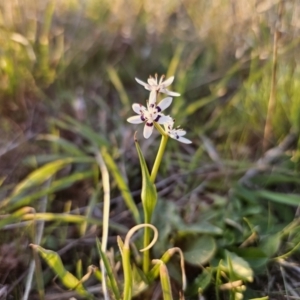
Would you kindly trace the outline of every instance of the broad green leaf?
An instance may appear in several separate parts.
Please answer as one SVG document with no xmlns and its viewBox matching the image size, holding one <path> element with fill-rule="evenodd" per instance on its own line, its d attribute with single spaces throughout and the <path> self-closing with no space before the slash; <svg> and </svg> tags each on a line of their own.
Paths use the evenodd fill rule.
<svg viewBox="0 0 300 300">
<path fill-rule="evenodd" d="M 201 274 L 196 277 L 191 285 L 188 289 L 188 295 L 193 295 L 202 294 L 204 290 L 208 287 L 212 280 L 212 271 L 209 269 L 204 269 Z"/>
<path fill-rule="evenodd" d="M 278 183 L 282 184 L 283 183 L 300 183 L 300 178 L 296 176 L 282 174 L 278 174 L 274 173 L 276 174 L 264 174 L 255 176 L 251 181 L 264 187 Z"/>
<path fill-rule="evenodd" d="M 261 239 L 260 244 L 260 249 L 268 256 L 266 257 L 271 257 L 275 255 L 277 253 L 281 243 L 281 234 L 277 233 L 277 234 L 270 235 L 265 237 Z"/>
<path fill-rule="evenodd" d="M 152 250 L 154 257 L 160 257 L 162 252 L 163 254 L 166 249 L 174 246 L 173 242 L 170 238 L 170 235 L 173 235 L 179 229 L 186 224 L 184 224 L 178 208 L 174 203 L 165 199 L 158 199 L 157 204 L 154 211 L 152 221 L 151 219 L 152 224 L 156 227 L 159 232 L 159 238 Z"/>
<path fill-rule="evenodd" d="M 92 295 L 86 290 L 80 280 L 79 280 L 72 274 L 64 268 L 63 264 L 59 255 L 55 252 L 54 251 L 45 249 L 38 245 L 31 244 L 31 247 L 40 254 L 47 264 L 59 278 L 65 287 L 71 290 L 74 290 L 79 294 L 83 296 L 88 297 L 88 299 L 93 299 Z"/>
<path fill-rule="evenodd" d="M 145 216 L 146 223 L 147 222 L 151 222 L 151 219 L 153 211 L 156 205 L 157 199 L 157 193 L 155 184 L 151 181 L 149 172 L 143 155 L 137 140 L 135 140 L 135 143 L 139 158 L 142 174 L 142 188 L 141 197 L 143 205 Z"/>
<path fill-rule="evenodd" d="M 265 213 L 264 208 L 265 207 L 262 207 L 260 203 L 257 203 L 257 205 L 253 204 L 250 206 L 246 207 L 242 210 L 242 214 L 243 216 L 256 215 L 261 215 Z"/>
<path fill-rule="evenodd" d="M 198 237 L 196 236 L 190 236 L 186 241 L 184 245 L 183 251 L 185 260 L 189 263 L 197 266 L 202 265 L 210 260 L 214 255 L 216 251 L 216 243 L 214 238 L 208 235 Z"/>
<path fill-rule="evenodd" d="M 238 196 L 239 197 L 241 197 L 252 204 L 258 202 L 258 200 L 257 196 L 254 191 L 251 191 L 244 187 L 240 184 L 237 184 L 234 189 L 234 194 Z"/>
<path fill-rule="evenodd" d="M 298 206 L 300 203 L 300 195 L 294 194 L 284 194 L 273 192 L 272 192 L 265 190 L 260 190 L 254 192 L 258 197 L 263 198 L 267 200 L 275 202 L 289 205 L 293 205 Z"/>
<path fill-rule="evenodd" d="M 243 198 L 251 203 L 257 203 L 261 197 L 267 200 L 279 203 L 298 206 L 300 203 L 300 195 L 294 194 L 283 194 L 269 191 L 265 190 L 248 190 L 247 188 L 240 186 L 242 185 L 237 185 L 235 188 L 235 194 Z"/>
<path fill-rule="evenodd" d="M 112 174 L 124 199 L 127 206 L 133 214 L 135 221 L 137 224 L 141 223 L 139 212 L 135 203 L 133 199 L 130 191 L 123 177 L 116 164 L 111 156 L 108 152 L 106 148 L 103 148 L 101 152 L 104 159 L 106 163 L 108 168 Z"/>
<path fill-rule="evenodd" d="M 222 267 L 223 271 L 225 271 L 230 274 L 234 274 L 236 278 L 234 279 L 239 279 L 246 280 L 250 282 L 254 281 L 253 280 L 253 275 L 254 277 L 253 271 L 247 261 L 242 258 L 235 253 L 225 250 L 226 259 L 222 261 Z"/>
<path fill-rule="evenodd" d="M 269 258 L 260 247 L 249 247 L 245 248 L 239 248 L 234 250 L 234 251 L 237 255 L 241 257 L 249 263 L 250 267 L 256 270 L 261 271 L 259 270 L 264 270 L 264 268 L 269 261 Z"/>
<path fill-rule="evenodd" d="M 203 222 L 186 225 L 181 226 L 178 232 L 180 235 L 193 234 L 206 234 L 219 235 L 223 233 L 223 230 L 220 228 L 209 223 L 205 221 L 203 221 Z"/>
</svg>

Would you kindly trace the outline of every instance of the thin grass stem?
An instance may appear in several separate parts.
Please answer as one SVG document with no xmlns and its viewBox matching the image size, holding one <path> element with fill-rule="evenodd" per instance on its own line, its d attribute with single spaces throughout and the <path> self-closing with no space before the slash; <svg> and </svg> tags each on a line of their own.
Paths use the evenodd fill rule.
<svg viewBox="0 0 300 300">
<path fill-rule="evenodd" d="M 34 259 L 30 262 L 28 274 L 26 282 L 24 294 L 22 300 L 26 300 L 28 299 L 32 284 L 33 275 L 35 270 L 37 269 L 36 266 L 35 260 Z M 45 221 L 44 221 L 37 223 L 37 230 L 36 235 L 34 240 L 35 244 L 40 244 L 43 234 L 44 231 Z M 39 211 L 43 213 L 46 211 L 48 200 L 48 195 L 45 195 L 40 201 L 39 205 L 40 207 Z M 41 298 L 43 298 L 44 294 L 44 292 L 39 288 L 39 293 Z M 46 182 L 46 186 L 49 187 L 51 183 L 51 179 L 50 179 Z M 39 281 L 36 282 L 39 283 Z"/>
<path fill-rule="evenodd" d="M 280 33 L 278 28 L 279 24 L 277 25 L 274 31 L 273 54 L 272 71 L 271 82 L 270 95 L 268 103 L 268 107 L 266 121 L 264 130 L 263 149 L 264 153 L 266 151 L 270 143 L 272 132 L 272 122 L 276 107 L 276 88 L 277 84 L 276 81 L 277 75 L 278 53 L 278 42 L 280 37 Z M 280 23 L 281 19 L 283 12 L 283 2 L 285 2 L 281 0 L 279 4 L 278 5 L 278 19 Z"/>
<path fill-rule="evenodd" d="M 98 163 L 99 167 L 101 171 L 103 187 L 104 196 L 103 203 L 103 222 L 102 241 L 101 245 L 103 253 L 105 253 L 107 248 L 107 244 L 109 227 L 109 223 L 110 203 L 110 190 L 109 175 L 108 170 L 101 154 L 98 150 L 96 154 L 96 159 Z M 101 265 L 101 270 L 103 278 L 102 279 L 102 286 L 104 298 L 105 300 L 109 300 L 110 299 L 107 288 L 106 278 L 105 273 L 106 275 L 106 269 L 103 260 L 101 260 L 100 267 Z"/>
</svg>

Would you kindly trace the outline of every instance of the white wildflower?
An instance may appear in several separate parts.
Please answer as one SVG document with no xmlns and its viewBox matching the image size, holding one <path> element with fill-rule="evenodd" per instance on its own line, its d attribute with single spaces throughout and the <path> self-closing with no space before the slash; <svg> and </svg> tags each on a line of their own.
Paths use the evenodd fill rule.
<svg viewBox="0 0 300 300">
<path fill-rule="evenodd" d="M 152 103 L 152 104 L 147 102 L 147 108 L 141 104 L 135 103 L 132 106 L 133 110 L 138 114 L 137 116 L 133 116 L 127 119 L 128 122 L 134 124 L 139 124 L 145 122 L 145 124 L 143 134 L 146 139 L 150 137 L 153 131 L 154 123 L 155 122 L 160 123 L 158 124 L 163 124 L 172 120 L 171 117 L 165 115 L 160 112 L 170 106 L 172 99 L 171 97 L 167 97 L 162 100 L 158 105 L 156 103 Z"/>
<path fill-rule="evenodd" d="M 174 121 L 171 117 L 170 120 L 166 123 L 164 125 L 166 133 L 172 138 L 186 144 L 188 144 L 192 143 L 191 141 L 184 137 L 183 137 L 186 133 L 186 131 L 182 129 L 177 126 L 177 128 L 173 128 L 174 122 Z"/>
<path fill-rule="evenodd" d="M 146 83 L 141 80 L 137 78 L 134 79 L 140 84 L 143 85 L 145 89 L 150 91 L 149 104 L 152 104 L 156 102 L 156 94 L 159 93 L 164 93 L 170 96 L 180 96 L 180 94 L 176 92 L 169 91 L 166 87 L 172 84 L 173 80 L 174 80 L 174 76 L 171 77 L 166 80 L 164 80 L 165 76 L 163 74 L 161 77 L 159 81 L 158 80 L 158 76 L 159 75 L 155 74 L 155 77 L 150 76 Z"/>
</svg>

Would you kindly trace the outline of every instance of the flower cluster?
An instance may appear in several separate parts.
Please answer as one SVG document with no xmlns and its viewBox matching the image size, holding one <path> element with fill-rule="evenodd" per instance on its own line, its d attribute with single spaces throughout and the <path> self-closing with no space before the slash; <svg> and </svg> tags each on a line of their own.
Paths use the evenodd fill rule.
<svg viewBox="0 0 300 300">
<path fill-rule="evenodd" d="M 188 144 L 192 142 L 182 136 L 187 132 L 183 130 L 178 127 L 174 128 L 174 119 L 169 116 L 165 115 L 161 112 L 170 106 L 172 102 L 172 97 L 167 97 L 163 99 L 157 104 L 157 97 L 159 93 L 163 93 L 169 96 L 180 96 L 180 94 L 169 90 L 165 88 L 172 84 L 174 76 L 170 77 L 166 81 L 164 76 L 161 76 L 159 81 L 158 78 L 157 73 L 154 78 L 151 75 L 146 83 L 137 78 L 135 78 L 138 83 L 144 86 L 144 88 L 150 92 L 149 100 L 147 102 L 147 107 L 137 103 L 132 104 L 133 111 L 138 114 L 127 119 L 128 123 L 136 124 L 145 123 L 143 134 L 146 139 L 150 137 L 153 131 L 154 123 L 156 123 L 164 125 L 164 129 L 166 134 L 172 138 L 177 140 L 183 143 Z"/>
</svg>

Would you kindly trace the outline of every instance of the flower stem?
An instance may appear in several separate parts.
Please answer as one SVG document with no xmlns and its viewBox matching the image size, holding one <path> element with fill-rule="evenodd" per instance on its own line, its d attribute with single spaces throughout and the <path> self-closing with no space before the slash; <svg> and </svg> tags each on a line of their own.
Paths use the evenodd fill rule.
<svg viewBox="0 0 300 300">
<path fill-rule="evenodd" d="M 154 124 L 155 126 L 162 135 L 162 137 L 158 152 L 154 163 L 150 178 L 153 183 L 154 183 L 156 178 L 159 167 L 161 163 L 162 159 L 167 143 L 168 139 L 168 135 L 167 135 L 159 124 L 155 123 Z"/>
<path fill-rule="evenodd" d="M 168 138 L 168 136 L 160 125 L 156 123 L 154 123 L 157 129 L 162 135 L 162 137 L 158 152 L 156 157 L 150 177 L 151 182 L 154 183 L 156 178 L 159 167 L 161 163 L 164 152 L 167 144 Z M 149 250 L 146 250 L 143 254 L 143 270 L 146 275 L 149 271 L 150 267 L 150 254 Z M 146 246 L 149 245 L 150 239 L 150 229 L 147 227 L 145 227 L 144 232 L 144 237 L 143 244 L 144 242 L 144 247 L 148 247 Z M 149 211 L 145 210 L 145 207 L 144 209 L 144 218 L 145 218 L 144 222 L 147 224 L 151 224 L 152 215 L 152 211 L 149 215 Z"/>
<path fill-rule="evenodd" d="M 150 267 L 150 253 L 149 249 L 143 252 L 143 268 L 144 274 L 148 274 Z M 145 227 L 144 230 L 144 234 L 143 247 L 145 248 L 149 245 L 150 241 L 150 229 L 149 227 Z M 151 220 L 151 216 L 150 219 L 150 221 L 148 215 L 149 214 L 145 214 L 145 221 L 144 219 L 145 224 L 150 224 Z"/>
</svg>

